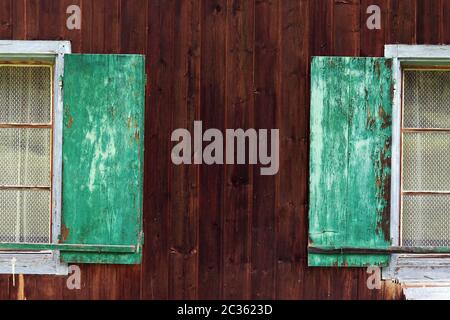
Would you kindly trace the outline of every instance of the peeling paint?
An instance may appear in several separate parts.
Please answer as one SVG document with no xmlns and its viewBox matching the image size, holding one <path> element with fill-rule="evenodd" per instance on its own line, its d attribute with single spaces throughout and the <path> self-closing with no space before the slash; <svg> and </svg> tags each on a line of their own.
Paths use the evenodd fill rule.
<svg viewBox="0 0 450 320">
<path fill-rule="evenodd" d="M 64 103 L 71 106 L 70 111 L 64 112 L 63 161 L 63 222 L 67 231 L 61 240 L 67 244 L 137 245 L 142 228 L 143 168 L 143 148 L 145 84 L 145 66 L 144 57 L 139 55 L 75 55 L 68 55 L 64 63 L 67 71 L 64 81 Z M 62 260 L 68 262 L 125 263 L 138 263 L 141 258 L 141 253 L 124 254 L 83 252 L 61 252 Z"/>
<path fill-rule="evenodd" d="M 318 57 L 313 57 L 311 69 L 311 124 L 309 232 L 310 242 L 316 246 L 355 247 L 386 247 L 390 246 L 389 227 L 390 168 L 391 148 L 392 72 L 389 64 L 382 58 Z M 331 254 L 309 253 L 309 266 L 350 266 L 385 265 L 388 261 L 388 255 L 346 254 Z"/>
</svg>

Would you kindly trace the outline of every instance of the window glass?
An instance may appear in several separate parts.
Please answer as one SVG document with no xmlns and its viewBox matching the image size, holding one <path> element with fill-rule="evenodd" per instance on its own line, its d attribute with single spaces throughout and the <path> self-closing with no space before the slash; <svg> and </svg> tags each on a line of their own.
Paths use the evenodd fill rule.
<svg viewBox="0 0 450 320">
<path fill-rule="evenodd" d="M 52 123 L 52 67 L 47 65 L 0 65 L 0 233 L 0 242 L 46 243 L 50 241 L 51 199 Z"/>
</svg>

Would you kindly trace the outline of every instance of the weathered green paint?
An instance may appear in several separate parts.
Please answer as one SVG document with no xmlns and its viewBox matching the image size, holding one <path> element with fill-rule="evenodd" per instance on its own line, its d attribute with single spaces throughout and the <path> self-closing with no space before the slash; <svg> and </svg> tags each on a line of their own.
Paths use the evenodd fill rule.
<svg viewBox="0 0 450 320">
<path fill-rule="evenodd" d="M 383 58 L 321 57 L 314 57 L 311 66 L 311 102 L 310 185 L 309 232 L 310 245 L 314 246 L 386 248 L 390 246 L 389 225 L 389 217 L 391 134 L 392 93 L 393 83 L 391 65 L 391 60 Z M 331 254 L 309 253 L 308 260 L 310 266 L 351 266 L 386 265 L 390 255 L 350 254 Z"/>
<path fill-rule="evenodd" d="M 142 226 L 144 131 L 145 71 L 144 55 L 77 55 L 65 55 L 64 96 L 63 158 L 63 203 L 61 243 L 68 244 L 139 246 L 142 241 Z M 141 251 L 130 254 L 81 252 L 74 250 L 61 252 L 62 260 L 66 262 L 89 263 L 117 263 L 130 264 L 139 263 L 141 259 Z"/>
<path fill-rule="evenodd" d="M 399 246 L 383 247 L 379 248 L 375 247 L 345 247 L 323 246 L 318 247 L 309 245 L 308 252 L 312 253 L 331 254 L 341 253 L 366 254 L 389 254 L 393 253 L 404 254 L 449 254 L 450 252 L 450 247 L 441 247 L 425 246 L 413 247 Z"/>
<path fill-rule="evenodd" d="M 29 243 L 0 243 L 0 250 L 28 250 L 32 251 L 51 250 L 71 251 L 80 252 L 112 253 L 135 253 L 138 249 L 137 245 L 131 246 L 123 246 L 101 245 L 92 245 L 70 244 L 63 244 Z"/>
</svg>

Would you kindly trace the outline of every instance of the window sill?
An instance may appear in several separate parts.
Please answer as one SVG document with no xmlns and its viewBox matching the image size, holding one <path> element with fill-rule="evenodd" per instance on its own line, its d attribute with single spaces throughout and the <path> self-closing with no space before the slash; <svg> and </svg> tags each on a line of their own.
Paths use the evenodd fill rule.
<svg viewBox="0 0 450 320">
<path fill-rule="evenodd" d="M 407 283 L 403 285 L 403 292 L 405 296 L 406 300 L 450 300 L 450 283 L 440 282 L 438 283 L 428 284 L 424 285 L 420 285 Z"/>
<path fill-rule="evenodd" d="M 24 252 L 0 252 L 0 274 L 28 274 L 51 275 L 68 275 L 68 268 L 67 264 L 61 263 L 59 257 L 59 252 L 55 251 L 29 252 L 22 251 Z M 15 257 L 15 262 L 13 262 Z"/>
<path fill-rule="evenodd" d="M 450 254 L 392 254 L 389 266 L 383 269 L 382 275 L 385 280 L 389 279 L 401 283 L 405 283 L 426 284 L 436 282 L 446 282 L 450 283 Z"/>
</svg>

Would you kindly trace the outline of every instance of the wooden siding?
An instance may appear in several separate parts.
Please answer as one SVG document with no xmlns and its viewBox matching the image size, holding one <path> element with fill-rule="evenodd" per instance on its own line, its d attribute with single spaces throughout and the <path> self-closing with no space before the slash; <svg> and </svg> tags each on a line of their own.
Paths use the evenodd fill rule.
<svg viewBox="0 0 450 320">
<path fill-rule="evenodd" d="M 308 151 L 309 145 L 309 65 L 312 55 L 382 56 L 384 43 L 450 43 L 449 31 L 450 0 L 253 0 L 179 0 L 0 0 L 0 39 L 20 39 L 71 40 L 74 53 L 146 53 L 148 79 L 145 139 L 144 218 L 145 240 L 143 264 L 139 266 L 82 265 L 82 289 L 70 291 L 65 287 L 66 278 L 50 276 L 23 276 L 23 286 L 12 287 L 11 275 L 0 276 L 0 298 L 55 299 L 71 298 L 112 299 L 222 298 L 351 299 L 393 299 L 401 297 L 399 286 L 385 282 L 380 290 L 367 290 L 365 269 L 307 268 Z M 207 128 L 280 128 L 280 170 L 277 176 L 261 176 L 257 167 L 243 165 L 225 166 L 173 166 L 170 160 L 170 134 L 174 128 L 192 127 L 194 119 L 201 119 Z M 81 31 L 66 30 L 66 7 L 72 4 L 79 4 L 84 14 Z M 368 30 L 365 26 L 367 5 L 378 4 L 382 10 L 382 30 Z"/>
</svg>

